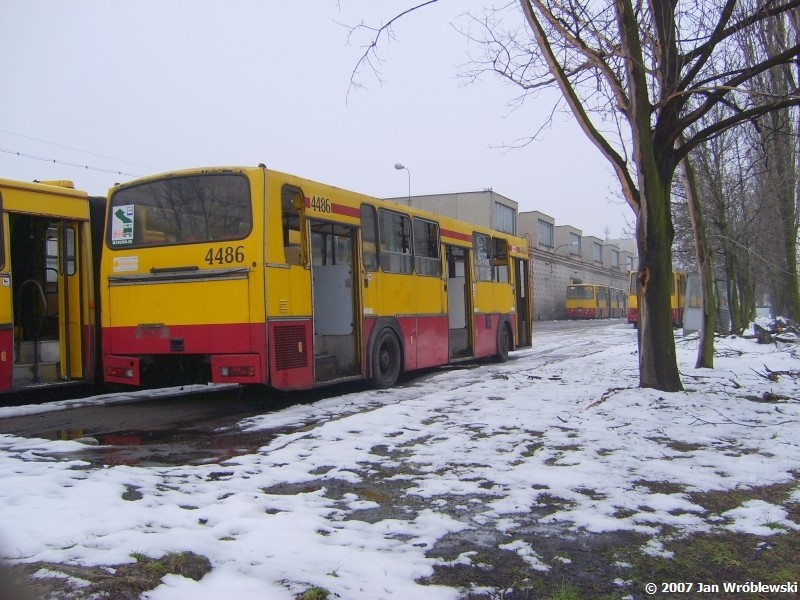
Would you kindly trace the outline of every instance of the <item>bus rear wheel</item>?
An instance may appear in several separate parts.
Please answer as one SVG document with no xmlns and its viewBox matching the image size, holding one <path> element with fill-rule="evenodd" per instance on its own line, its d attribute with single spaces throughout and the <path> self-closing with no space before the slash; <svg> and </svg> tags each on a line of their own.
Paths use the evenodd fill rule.
<svg viewBox="0 0 800 600">
<path fill-rule="evenodd" d="M 495 356 L 495 361 L 498 362 L 503 363 L 508 361 L 509 353 L 511 346 L 511 333 L 508 325 L 504 323 L 501 323 L 498 333 L 497 348 L 497 353 Z"/>
<path fill-rule="evenodd" d="M 392 387 L 396 382 L 400 374 L 402 359 L 400 345 L 396 336 L 388 329 L 380 333 L 374 345 L 372 360 L 371 381 L 374 387 L 382 389 Z"/>
</svg>

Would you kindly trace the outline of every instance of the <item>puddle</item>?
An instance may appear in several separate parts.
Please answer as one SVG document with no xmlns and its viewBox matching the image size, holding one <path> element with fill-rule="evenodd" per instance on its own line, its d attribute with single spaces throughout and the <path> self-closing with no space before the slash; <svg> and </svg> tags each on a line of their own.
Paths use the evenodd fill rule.
<svg viewBox="0 0 800 600">
<path fill-rule="evenodd" d="M 86 445 L 85 449 L 70 453 L 68 459 L 86 461 L 93 467 L 108 465 L 149 466 L 170 466 L 193 465 L 222 462 L 232 458 L 256 452 L 282 432 L 273 431 L 248 433 L 232 432 L 218 433 L 194 430 L 124 431 L 101 434 L 85 430 L 60 430 L 55 432 L 43 433 L 42 438 L 54 440 L 73 440 Z"/>
</svg>

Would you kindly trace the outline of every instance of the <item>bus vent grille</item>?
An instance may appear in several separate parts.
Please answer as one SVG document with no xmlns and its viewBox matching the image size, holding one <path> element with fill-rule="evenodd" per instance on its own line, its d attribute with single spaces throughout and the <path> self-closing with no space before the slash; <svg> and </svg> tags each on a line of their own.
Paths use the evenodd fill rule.
<svg viewBox="0 0 800 600">
<path fill-rule="evenodd" d="M 308 350 L 306 342 L 305 325 L 286 325 L 277 327 L 274 329 L 274 345 L 276 360 L 276 370 L 284 370 L 298 368 L 303 368 L 308 366 Z"/>
</svg>

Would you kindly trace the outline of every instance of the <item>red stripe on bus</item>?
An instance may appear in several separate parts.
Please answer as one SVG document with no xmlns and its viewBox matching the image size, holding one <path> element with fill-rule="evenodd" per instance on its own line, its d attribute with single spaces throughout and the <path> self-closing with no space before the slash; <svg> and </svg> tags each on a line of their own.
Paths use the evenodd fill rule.
<svg viewBox="0 0 800 600">
<path fill-rule="evenodd" d="M 472 234 L 465 234 L 449 230 L 442 228 L 441 233 L 442 237 L 447 237 L 458 240 L 462 241 L 471 242 L 472 240 Z"/>
<path fill-rule="evenodd" d="M 360 218 L 360 208 L 355 208 L 340 204 L 332 203 L 330 213 L 347 216 L 353 218 Z M 305 196 L 304 201 L 305 208 L 311 208 L 311 198 Z M 314 213 L 325 214 L 315 210 Z"/>
<path fill-rule="evenodd" d="M 331 207 L 333 213 L 348 216 L 354 218 L 360 218 L 360 208 L 355 208 L 339 204 L 332 204 Z"/>
</svg>

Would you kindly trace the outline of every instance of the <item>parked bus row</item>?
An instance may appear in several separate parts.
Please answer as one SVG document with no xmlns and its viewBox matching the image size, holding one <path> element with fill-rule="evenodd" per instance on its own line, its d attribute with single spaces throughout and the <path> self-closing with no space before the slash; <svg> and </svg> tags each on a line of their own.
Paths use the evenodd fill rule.
<svg viewBox="0 0 800 600">
<path fill-rule="evenodd" d="M 671 288 L 670 303 L 673 327 L 683 327 L 683 311 L 686 299 L 687 281 L 687 277 L 686 273 L 674 271 L 672 275 Z M 633 325 L 634 328 L 638 327 L 638 305 L 639 287 L 637 275 L 637 271 L 630 271 L 629 276 L 628 307 L 627 316 L 628 323 Z"/>
<path fill-rule="evenodd" d="M 626 302 L 627 296 L 623 290 L 600 284 L 574 284 L 567 287 L 566 302 L 566 315 L 568 319 L 583 319 L 622 318 L 626 313 Z"/>
<path fill-rule="evenodd" d="M 66 182 L 32 183 L 0 180 L 0 279 L 0 392 L 81 381 L 153 386 L 211 382 L 267 385 L 279 389 L 306 389 L 336 382 L 365 379 L 378 387 L 393 386 L 401 372 L 487 357 L 505 360 L 510 350 L 531 345 L 531 279 L 526 240 L 486 228 L 259 167 L 195 169 L 162 174 L 115 186 L 106 198 L 92 199 Z"/>
</svg>

